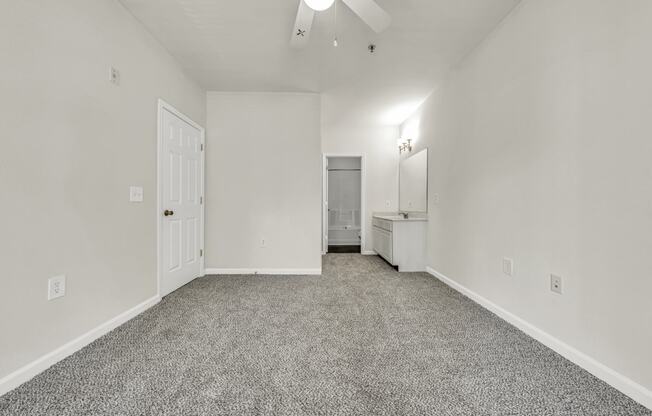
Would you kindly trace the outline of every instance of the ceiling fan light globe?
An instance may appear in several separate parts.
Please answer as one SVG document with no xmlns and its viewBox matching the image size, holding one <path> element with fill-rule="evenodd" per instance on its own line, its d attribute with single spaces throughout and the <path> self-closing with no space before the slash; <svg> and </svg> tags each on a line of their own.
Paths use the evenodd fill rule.
<svg viewBox="0 0 652 416">
<path fill-rule="evenodd" d="M 328 9 L 334 4 L 335 0 L 303 0 L 310 8 L 316 11 L 323 11 Z"/>
</svg>

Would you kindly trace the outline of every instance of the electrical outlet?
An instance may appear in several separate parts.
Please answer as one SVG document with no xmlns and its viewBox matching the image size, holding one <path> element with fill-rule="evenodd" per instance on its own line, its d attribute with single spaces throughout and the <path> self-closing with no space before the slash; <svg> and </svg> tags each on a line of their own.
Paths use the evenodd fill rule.
<svg viewBox="0 0 652 416">
<path fill-rule="evenodd" d="M 436 192 L 433 196 L 433 203 L 436 205 L 438 205 L 440 201 L 440 195 L 437 193 Z"/>
<path fill-rule="evenodd" d="M 120 82 L 120 73 L 116 68 L 112 67 L 110 67 L 109 76 L 109 81 L 114 84 L 119 86 Z"/>
<path fill-rule="evenodd" d="M 503 258 L 503 273 L 509 276 L 513 276 L 514 270 L 514 263 L 513 259 L 507 258 Z"/>
<path fill-rule="evenodd" d="M 386 200 L 385 204 L 386 208 L 390 208 L 391 206 L 391 202 L 390 200 Z"/>
<path fill-rule="evenodd" d="M 550 275 L 550 290 L 553 292 L 561 295 L 562 293 L 562 277 L 554 275 Z"/>
<path fill-rule="evenodd" d="M 65 296 L 66 284 L 66 279 L 65 275 L 60 275 L 62 276 L 57 276 L 53 277 L 48 280 L 48 300 L 52 300 L 61 297 Z"/>
</svg>

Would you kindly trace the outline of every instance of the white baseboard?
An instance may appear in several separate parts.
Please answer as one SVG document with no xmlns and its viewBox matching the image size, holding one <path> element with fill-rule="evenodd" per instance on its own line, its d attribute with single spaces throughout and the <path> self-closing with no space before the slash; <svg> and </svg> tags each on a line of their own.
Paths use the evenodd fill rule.
<svg viewBox="0 0 652 416">
<path fill-rule="evenodd" d="M 1 396 L 33 378 L 53 365 L 83 348 L 102 336 L 133 318 L 158 303 L 161 299 L 158 295 L 139 304 L 91 330 L 77 338 L 50 352 L 42 356 L 36 360 L 0 379 L 0 396 Z"/>
<path fill-rule="evenodd" d="M 567 359 L 646 407 L 652 410 L 652 391 L 637 383 L 585 354 L 535 326 L 495 304 L 430 267 L 426 267 L 426 271 L 441 281 L 498 316 Z"/>
<path fill-rule="evenodd" d="M 206 275 L 252 275 L 256 274 L 265 275 L 321 275 L 322 272 L 321 268 L 315 269 L 270 269 L 236 268 L 206 268 L 205 271 Z"/>
<path fill-rule="evenodd" d="M 377 253 L 375 251 L 371 250 L 365 250 L 360 254 L 365 255 L 377 255 Z"/>
</svg>

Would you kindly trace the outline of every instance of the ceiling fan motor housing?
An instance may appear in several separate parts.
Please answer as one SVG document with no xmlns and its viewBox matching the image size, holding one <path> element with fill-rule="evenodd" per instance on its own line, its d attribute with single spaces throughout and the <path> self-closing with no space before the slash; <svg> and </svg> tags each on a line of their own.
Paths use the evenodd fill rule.
<svg viewBox="0 0 652 416">
<path fill-rule="evenodd" d="M 335 4 L 336 0 L 299 0 L 299 6 L 290 42 L 293 47 L 298 48 L 305 47 L 308 43 L 313 22 L 316 13 L 330 8 Z M 390 15 L 376 3 L 376 0 L 342 0 L 340 1 L 350 9 L 376 33 L 380 33 L 387 29 L 391 24 L 392 19 Z M 370 50 L 371 54 L 375 51 Z"/>
<path fill-rule="evenodd" d="M 304 0 L 309 7 L 316 11 L 323 11 L 328 9 L 333 5 L 335 0 Z"/>
</svg>

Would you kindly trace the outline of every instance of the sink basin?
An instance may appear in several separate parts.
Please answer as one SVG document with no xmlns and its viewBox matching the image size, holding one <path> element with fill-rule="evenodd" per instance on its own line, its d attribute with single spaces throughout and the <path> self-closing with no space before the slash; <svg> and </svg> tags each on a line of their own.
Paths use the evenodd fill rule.
<svg viewBox="0 0 652 416">
<path fill-rule="evenodd" d="M 414 216 L 414 217 L 410 215 L 408 218 L 404 218 L 403 216 L 399 215 L 375 215 L 375 217 L 381 219 L 389 221 L 427 221 L 426 217 Z"/>
<path fill-rule="evenodd" d="M 394 215 L 390 215 L 386 216 L 380 216 L 380 218 L 381 218 L 394 221 L 398 220 L 402 220 L 407 219 L 402 216 Z"/>
</svg>

